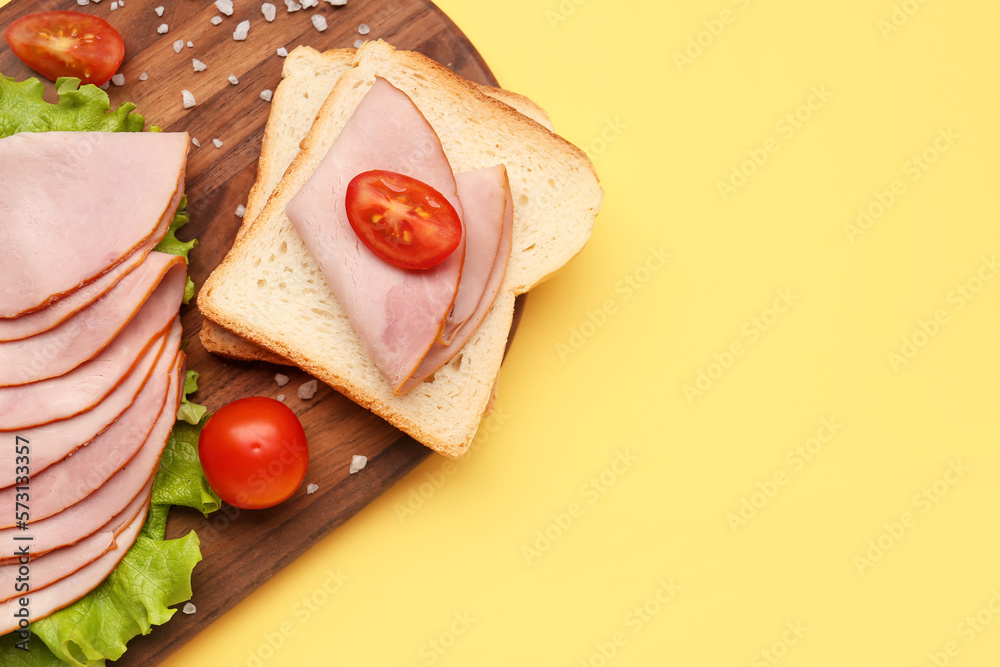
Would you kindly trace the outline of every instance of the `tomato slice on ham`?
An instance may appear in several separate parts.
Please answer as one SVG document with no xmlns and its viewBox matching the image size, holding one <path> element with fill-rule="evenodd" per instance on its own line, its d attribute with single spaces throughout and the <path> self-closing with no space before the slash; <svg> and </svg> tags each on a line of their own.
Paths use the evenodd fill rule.
<svg viewBox="0 0 1000 667">
<path fill-rule="evenodd" d="M 396 266 L 407 269 L 426 269 L 441 263 L 459 246 L 462 236 L 462 222 L 455 209 L 443 195 L 429 185 L 407 175 L 383 170 L 372 170 L 356 175 L 349 184 L 346 193 L 346 209 L 349 222 L 361 241 L 380 258 Z"/>
<path fill-rule="evenodd" d="M 6 38 L 14 54 L 34 70 L 52 80 L 65 76 L 79 78 L 83 84 L 104 84 L 116 73 L 124 58 L 125 48 L 121 35 L 106 21 L 96 16 L 74 11 L 53 11 L 28 14 L 14 21 L 6 30 Z"/>
</svg>

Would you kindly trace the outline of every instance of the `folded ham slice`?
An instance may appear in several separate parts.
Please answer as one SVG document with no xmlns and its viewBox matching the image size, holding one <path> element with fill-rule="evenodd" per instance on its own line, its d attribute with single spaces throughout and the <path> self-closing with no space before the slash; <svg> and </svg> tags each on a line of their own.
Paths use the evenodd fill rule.
<svg viewBox="0 0 1000 667">
<path fill-rule="evenodd" d="M 440 340 L 430 349 L 414 372 L 396 393 L 402 394 L 409 391 L 455 357 L 483 321 L 494 302 L 502 284 L 512 247 L 513 203 L 505 166 L 498 165 L 490 168 L 457 174 L 458 193 L 463 202 L 468 239 L 465 265 L 454 310 L 445 326 L 446 340 Z"/>
<path fill-rule="evenodd" d="M 77 542 L 99 530 L 112 517 L 122 512 L 153 478 L 175 421 L 179 400 L 184 354 L 180 353 L 176 357 L 171 373 L 167 399 L 148 437 L 137 454 L 120 470 L 98 489 L 79 502 L 50 517 L 29 523 L 27 529 L 9 528 L 0 530 L 0 565 L 16 561 L 16 557 L 6 555 L 15 554 L 19 541 L 17 537 L 32 536 L 31 549 L 32 555 L 41 555 Z"/>
<path fill-rule="evenodd" d="M 20 385 L 52 378 L 62 375 L 92 358 L 109 344 L 148 300 L 156 308 L 171 308 L 175 313 L 183 295 L 187 272 L 186 260 L 182 257 L 158 252 L 149 254 L 145 262 L 124 278 L 103 297 L 75 314 L 58 326 L 43 333 L 20 340 L 0 343 L 0 386 Z"/>
<path fill-rule="evenodd" d="M 157 417 L 162 411 L 166 401 L 171 369 L 177 362 L 175 354 L 169 358 L 165 355 L 132 405 L 101 434 L 60 461 L 41 472 L 32 471 L 30 500 L 31 520 L 38 521 L 47 518 L 80 501 L 98 488 L 133 459 L 149 436 Z M 0 490 L 0 507 L 15 507 L 17 486 L 9 486 Z M 16 522 L 13 513 L 0 513 L 0 529 L 14 527 Z M 41 443 L 39 450 L 47 450 L 49 442 L 35 440 Z M 171 349 L 176 353 L 176 343 Z"/>
<path fill-rule="evenodd" d="M 128 375 L 145 351 L 170 325 L 177 313 L 183 294 L 183 283 L 179 289 L 171 291 L 156 291 L 109 346 L 95 357 L 61 376 L 30 384 L 0 388 L 0 431 L 20 429 L 44 424 L 72 417 L 94 407 L 114 390 Z"/>
<path fill-rule="evenodd" d="M 179 320 L 175 320 L 170 330 L 151 344 L 126 379 L 95 407 L 71 418 L 27 429 L 19 429 L 15 434 L 0 432 L 0 436 L 19 435 L 30 443 L 45 443 L 45 447 L 32 449 L 31 470 L 33 475 L 37 475 L 101 434 L 127 411 L 146 384 L 155 368 L 166 372 L 180 343 L 182 328 Z M 16 453 L 14 447 L 0 447 L 0 472 L 0 485 L 7 487 L 14 484 L 15 461 Z M 164 353 L 165 349 L 172 352 Z"/>
<path fill-rule="evenodd" d="M 128 530 L 134 521 L 139 521 L 140 526 L 145 517 L 146 504 L 149 499 L 149 492 L 140 494 L 120 513 L 96 532 L 72 545 L 49 552 L 30 561 L 30 581 L 32 598 L 37 591 L 54 583 L 81 569 L 110 550 L 125 546 L 118 539 L 122 532 Z M 18 575 L 19 562 L 0 566 L 0 603 L 23 594 L 16 591 L 15 585 Z"/>
<path fill-rule="evenodd" d="M 145 520 L 146 511 L 141 511 L 116 538 L 116 548 L 105 552 L 100 557 L 52 584 L 29 594 L 31 616 L 33 620 L 38 620 L 78 600 L 100 585 L 122 559 L 137 539 Z M 13 615 L 19 606 L 19 598 L 12 598 L 0 604 L 0 633 L 7 634 L 18 627 L 18 619 Z M 152 484 L 151 480 L 142 492 L 143 502 L 148 500 Z"/>
<path fill-rule="evenodd" d="M 379 258 L 358 239 L 347 218 L 345 196 L 348 183 L 361 172 L 378 169 L 405 174 L 426 183 L 443 195 L 461 216 L 462 210 L 453 173 L 435 132 L 406 95 L 385 80 L 378 78 L 343 128 L 311 177 L 285 207 L 286 213 L 316 261 L 371 358 L 393 388 L 397 389 L 410 377 L 441 332 L 456 297 L 465 255 L 464 241 L 444 262 L 422 272 L 399 268 Z"/>
<path fill-rule="evenodd" d="M 0 318 L 12 318 L 40 309 L 98 278 L 129 256 L 162 227 L 161 221 L 172 217 L 182 195 L 188 139 L 187 133 L 110 133 L 48 132 L 16 134 L 0 140 Z M 108 187 L 108 182 L 119 181 L 125 185 Z"/>
<path fill-rule="evenodd" d="M 102 297 L 127 275 L 142 264 L 154 247 L 165 235 L 169 227 L 170 218 L 164 217 L 154 234 L 125 259 L 95 280 L 44 308 L 15 318 L 0 319 L 0 342 L 18 340 L 39 334 L 52 329 L 79 311 Z"/>
</svg>

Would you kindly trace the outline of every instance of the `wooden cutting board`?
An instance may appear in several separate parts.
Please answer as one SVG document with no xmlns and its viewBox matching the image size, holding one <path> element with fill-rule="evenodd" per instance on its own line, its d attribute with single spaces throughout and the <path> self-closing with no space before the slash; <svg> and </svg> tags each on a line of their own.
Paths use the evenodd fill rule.
<svg viewBox="0 0 1000 667">
<path fill-rule="evenodd" d="M 124 85 L 108 89 L 114 107 L 129 100 L 148 121 L 170 131 L 187 131 L 203 145 L 190 151 L 187 170 L 187 189 L 191 222 L 181 233 L 182 238 L 198 237 L 199 245 L 191 254 L 190 274 L 199 286 L 228 251 L 240 222 L 234 211 L 244 203 L 255 178 L 263 131 L 270 107 L 258 94 L 279 84 L 282 62 L 275 49 L 307 45 L 321 50 L 354 46 L 362 23 L 371 28 L 365 39 L 383 38 L 398 48 L 418 50 L 475 82 L 497 85 L 490 70 L 460 30 L 435 6 L 425 0 L 350 0 L 345 7 L 321 6 L 289 13 L 282 0 L 271 0 L 278 8 L 276 20 L 268 24 L 260 12 L 260 2 L 236 2 L 236 12 L 216 26 L 209 21 L 220 13 L 210 0 L 127 0 L 124 7 L 111 11 L 112 0 L 79 8 L 74 0 L 16 0 L 0 10 L 0 30 L 25 13 L 59 9 L 79 10 L 105 18 L 125 37 Z M 194 572 L 196 615 L 177 614 L 169 623 L 133 640 L 118 665 L 156 665 L 429 456 L 429 450 L 324 385 L 311 400 L 299 400 L 296 389 L 309 378 L 300 371 L 271 365 L 232 362 L 207 353 L 197 338 L 202 319 L 195 306 L 182 308 L 189 367 L 200 372 L 200 391 L 193 397 L 213 411 L 238 397 L 285 394 L 285 402 L 301 417 L 312 452 L 306 484 L 318 484 L 318 492 L 307 496 L 304 485 L 293 499 L 273 509 L 248 512 L 227 506 L 208 519 L 179 507 L 172 512 L 167 536 L 176 538 L 194 528 L 200 537 L 203 559 Z M 0 49 L 0 73 L 20 79 L 35 75 L 3 45 Z M 252 22 L 247 41 L 235 42 L 231 34 L 244 18 Z M 353 454 L 368 456 L 368 466 L 358 475 L 347 471 Z M 193 91 L 198 105 L 186 111 L 182 106 L 181 89 Z M 309 18 L 318 13 L 325 17 L 329 28 L 319 33 Z M 111 164 L 107 174 L 128 188 L 128 174 L 116 174 Z M 279 388 L 273 376 L 280 371 L 292 377 L 288 385 Z M 194 73 L 192 57 L 207 63 L 207 71 Z M 194 43 L 175 54 L 173 43 L 177 40 Z M 166 8 L 161 18 L 153 11 L 159 2 Z M 237 86 L 226 81 L 230 73 L 240 80 Z M 161 23 L 169 26 L 167 34 L 157 34 Z M 215 137 L 224 143 L 220 149 L 211 144 Z"/>
</svg>

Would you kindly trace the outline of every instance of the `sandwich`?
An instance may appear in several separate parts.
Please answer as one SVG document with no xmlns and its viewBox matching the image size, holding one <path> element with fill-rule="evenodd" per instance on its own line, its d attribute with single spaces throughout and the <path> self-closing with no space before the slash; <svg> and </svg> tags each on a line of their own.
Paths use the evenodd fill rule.
<svg viewBox="0 0 1000 667">
<path fill-rule="evenodd" d="M 512 321 L 515 298 L 551 275 L 584 247 L 604 197 L 592 165 L 584 153 L 537 122 L 418 53 L 399 51 L 378 40 L 359 49 L 328 95 L 295 156 L 256 217 L 243 228 L 232 249 L 201 290 L 197 304 L 205 317 L 237 336 L 299 366 L 436 451 L 457 459 L 468 449 L 491 398 Z M 482 243 L 473 230 L 493 228 L 499 240 L 491 240 L 497 272 L 456 255 L 425 272 L 388 269 L 370 260 L 350 235 L 326 238 L 317 210 L 340 207 L 344 201 L 321 200 L 330 183 L 346 178 L 330 165 L 369 165 L 378 170 L 380 152 L 399 174 L 412 167 L 412 178 L 435 183 L 456 210 L 468 208 L 475 219 L 487 208 L 473 193 L 493 189 L 491 224 L 467 226 L 469 247 Z M 399 289 L 410 294 L 434 293 L 398 321 L 380 298 L 391 298 Z M 405 117 L 405 130 L 359 157 L 343 147 L 377 141 L 381 123 L 392 124 Z M 461 298 L 462 279 L 476 273 L 487 283 L 498 282 L 494 294 L 481 297 Z M 331 265 L 354 264 L 357 255 L 365 274 L 331 277 Z M 471 317 L 451 322 L 463 299 L 473 304 Z M 380 108 L 403 111 L 374 122 Z M 393 329 L 394 342 L 379 333 Z M 436 358 L 429 373 L 425 359 Z M 477 185 L 461 186 L 478 177 Z"/>
</svg>

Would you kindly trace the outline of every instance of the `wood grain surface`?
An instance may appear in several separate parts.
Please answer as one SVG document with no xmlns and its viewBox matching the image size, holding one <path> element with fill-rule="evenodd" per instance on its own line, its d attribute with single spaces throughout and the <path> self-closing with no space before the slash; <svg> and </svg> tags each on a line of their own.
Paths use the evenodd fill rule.
<svg viewBox="0 0 1000 667">
<path fill-rule="evenodd" d="M 148 121 L 170 131 L 186 131 L 201 141 L 201 148 L 191 148 L 186 174 L 191 222 L 182 232 L 182 238 L 198 237 L 200 244 L 191 254 L 190 276 L 200 286 L 230 247 L 240 222 L 234 211 L 245 201 L 255 177 L 263 130 L 270 106 L 259 94 L 278 85 L 283 61 L 275 50 L 305 44 L 321 50 L 354 46 L 362 23 L 371 28 L 365 39 L 383 38 L 396 47 L 417 50 L 478 83 L 497 84 L 485 63 L 463 34 L 439 9 L 425 0 L 352 0 L 337 9 L 322 1 L 319 7 L 289 13 L 281 0 L 274 1 L 278 17 L 269 24 L 262 16 L 259 2 L 235 3 L 236 11 L 216 27 L 210 19 L 221 14 L 209 0 L 127 0 L 124 7 L 111 11 L 111 0 L 80 7 L 74 1 L 16 0 L 0 10 L 0 29 L 28 12 L 61 9 L 79 10 L 105 18 L 125 37 L 124 85 L 108 89 L 113 106 L 130 100 Z M 192 305 L 182 309 L 189 367 L 200 372 L 200 391 L 193 397 L 213 411 L 240 396 L 285 394 L 285 402 L 301 417 L 310 444 L 311 458 L 306 483 L 318 484 L 318 491 L 308 496 L 304 485 L 291 500 L 273 509 L 247 512 L 227 506 L 208 519 L 179 507 L 172 512 L 167 535 L 175 538 L 194 528 L 200 537 L 203 559 L 194 572 L 195 615 L 176 614 L 169 623 L 133 640 L 118 665 L 151 666 L 160 662 L 429 456 L 429 450 L 324 385 L 312 400 L 299 400 L 296 389 L 309 378 L 296 369 L 228 361 L 205 352 L 197 338 L 202 316 Z M 0 48 L 0 73 L 20 79 L 35 75 L 5 47 Z M 348 468 L 353 454 L 367 455 L 369 463 L 360 474 L 349 475 Z M 247 41 L 235 42 L 232 35 L 239 21 L 252 22 Z M 198 104 L 188 111 L 182 107 L 181 89 L 192 91 Z M 313 14 L 325 16 L 329 27 L 320 33 L 310 21 Z M 282 388 L 273 379 L 279 370 L 292 379 Z M 193 57 L 208 65 L 204 72 L 194 73 Z M 117 174 L 123 188 L 128 188 L 128 174 Z M 172 47 L 177 39 L 186 42 L 179 54 Z M 166 8 L 161 18 L 153 10 L 160 3 Z M 235 75 L 240 83 L 231 85 L 227 75 Z M 115 178 L 114 165 L 108 165 L 108 177 Z M 160 24 L 168 25 L 166 34 L 158 34 Z"/>
</svg>

